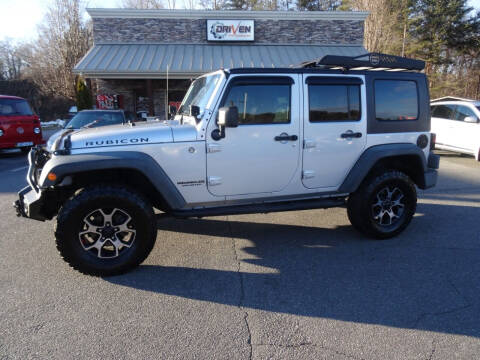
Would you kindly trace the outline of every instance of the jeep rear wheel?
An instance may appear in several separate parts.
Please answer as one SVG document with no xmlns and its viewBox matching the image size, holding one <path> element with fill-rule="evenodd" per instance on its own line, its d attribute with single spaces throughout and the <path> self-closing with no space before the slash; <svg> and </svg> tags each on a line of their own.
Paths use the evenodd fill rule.
<svg viewBox="0 0 480 360">
<path fill-rule="evenodd" d="M 358 190 L 349 197 L 347 207 L 347 213 L 350 221 L 355 228 L 366 235 L 378 239 L 387 239 L 395 236 L 404 230 L 410 222 L 415 212 L 417 199 L 415 186 L 407 175 L 399 171 L 388 170 L 382 173 L 372 176 L 366 179 L 362 184 Z"/>
<path fill-rule="evenodd" d="M 98 276 L 108 276 L 123 273 L 137 266 L 148 256 L 154 245 L 156 237 L 156 222 L 152 207 L 139 193 L 121 186 L 99 186 L 83 189 L 64 204 L 59 213 L 55 232 L 57 247 L 63 258 L 75 269 L 86 274 Z"/>
</svg>

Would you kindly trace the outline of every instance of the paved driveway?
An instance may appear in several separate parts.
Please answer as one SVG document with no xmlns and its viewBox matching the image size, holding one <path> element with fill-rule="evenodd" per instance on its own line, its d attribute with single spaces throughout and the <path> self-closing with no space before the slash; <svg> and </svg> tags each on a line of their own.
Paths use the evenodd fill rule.
<svg viewBox="0 0 480 360">
<path fill-rule="evenodd" d="M 444 153 L 441 162 L 441 177 L 437 187 L 421 194 L 417 214 L 408 229 L 396 239 L 380 242 L 366 239 L 351 229 L 344 209 L 337 209 L 208 218 L 201 220 L 181 220 L 159 219 L 157 243 L 148 260 L 136 270 L 126 275 L 102 279 L 84 276 L 72 270 L 60 259 L 54 246 L 52 224 L 16 218 L 10 205 L 16 196 L 12 193 L 24 184 L 26 160 L 22 155 L 0 155 L 0 325 L 0 359 L 383 359 L 479 359 L 480 352 L 480 165 L 471 158 Z"/>
</svg>

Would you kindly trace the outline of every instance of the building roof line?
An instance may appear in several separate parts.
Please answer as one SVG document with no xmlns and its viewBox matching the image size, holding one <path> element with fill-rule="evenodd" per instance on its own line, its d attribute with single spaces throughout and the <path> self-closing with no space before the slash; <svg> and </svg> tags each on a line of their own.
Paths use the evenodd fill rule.
<svg viewBox="0 0 480 360">
<path fill-rule="evenodd" d="M 346 43 L 310 43 L 306 44 L 292 43 L 268 43 L 238 42 L 207 42 L 203 43 L 179 42 L 152 42 L 148 41 L 144 42 L 135 42 L 105 41 L 98 41 L 93 44 L 96 45 L 192 45 L 225 46 L 249 46 L 247 47 L 256 46 L 279 46 L 283 47 L 288 46 L 302 46 L 307 47 L 311 46 L 334 47 L 356 47 L 363 46 L 363 42 L 358 44 Z"/>
<path fill-rule="evenodd" d="M 364 21 L 370 12 L 356 11 L 256 11 L 224 10 L 216 11 L 212 10 L 154 9 L 135 9 L 113 8 L 86 8 L 87 12 L 93 19 L 98 18 L 147 18 L 170 19 L 230 19 L 277 20 L 339 20 Z"/>
<path fill-rule="evenodd" d="M 224 67 L 287 67 L 320 58 L 326 55 L 358 56 L 367 53 L 363 46 L 326 46 L 318 45 L 302 46 L 298 45 L 282 46 L 249 46 L 245 47 L 236 45 L 220 46 L 210 46 L 206 44 L 179 45 L 169 44 L 152 45 L 148 44 L 139 44 L 103 45 L 95 44 L 94 46 L 74 69 L 74 73 L 79 73 L 89 77 L 121 74 L 128 77 L 134 74 L 146 76 L 150 74 L 154 77 L 167 71 L 167 63 L 169 72 L 173 77 L 175 73 L 182 74 L 197 74 L 206 73 Z M 158 54 L 162 55 L 150 62 L 147 67 L 143 62 L 144 57 L 149 58 Z M 104 62 L 115 52 L 115 62 Z M 196 62 L 198 52 L 202 52 L 202 63 Z M 117 52 L 117 48 L 123 49 Z"/>
</svg>

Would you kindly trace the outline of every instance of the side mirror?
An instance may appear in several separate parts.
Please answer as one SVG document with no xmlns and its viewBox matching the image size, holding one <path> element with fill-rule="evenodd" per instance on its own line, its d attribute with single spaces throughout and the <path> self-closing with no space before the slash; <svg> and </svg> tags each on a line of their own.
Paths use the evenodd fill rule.
<svg viewBox="0 0 480 360">
<path fill-rule="evenodd" d="M 468 116 L 464 118 L 464 122 L 471 123 L 477 123 L 478 121 L 475 117 L 469 116 Z"/>
<path fill-rule="evenodd" d="M 195 120 L 200 113 L 200 108 L 198 106 L 194 105 L 190 105 L 189 110 L 189 115 L 195 118 Z"/>
<path fill-rule="evenodd" d="M 219 128 L 212 131 L 211 135 L 213 139 L 217 141 L 225 137 L 225 128 L 229 127 L 230 128 L 238 127 L 239 122 L 238 109 L 235 105 L 231 107 L 223 107 L 218 110 L 218 119 L 217 123 Z"/>
<path fill-rule="evenodd" d="M 235 105 L 231 107 L 223 107 L 219 109 L 218 121 L 218 125 L 222 127 L 232 127 L 230 128 L 238 127 L 238 121 L 239 123 L 238 114 L 238 109 Z"/>
</svg>

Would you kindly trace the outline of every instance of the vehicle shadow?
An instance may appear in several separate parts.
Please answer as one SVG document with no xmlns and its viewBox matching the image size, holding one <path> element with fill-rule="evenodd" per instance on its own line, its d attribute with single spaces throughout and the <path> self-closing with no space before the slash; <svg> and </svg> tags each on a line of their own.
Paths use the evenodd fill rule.
<svg viewBox="0 0 480 360">
<path fill-rule="evenodd" d="M 349 226 L 340 226 L 334 229 L 322 228 L 321 217 L 318 226 L 293 225 L 242 221 L 243 217 L 231 217 L 229 222 L 216 219 L 190 220 L 158 219 L 159 230 L 223 238 L 232 243 L 232 261 L 239 261 L 239 271 L 155 265 L 143 265 L 131 273 L 104 279 L 112 283 L 160 294 L 166 294 L 191 299 L 271 312 L 332 319 L 344 321 L 458 334 L 480 337 L 480 316 L 478 298 L 480 291 L 480 245 L 473 249 L 462 249 L 462 237 L 470 237 L 470 233 L 449 232 L 449 226 L 456 217 L 469 213 L 464 219 L 472 226 L 480 214 L 480 208 L 422 204 L 419 209 L 420 214 L 403 234 L 392 240 L 380 242 L 363 238 Z"/>
</svg>

